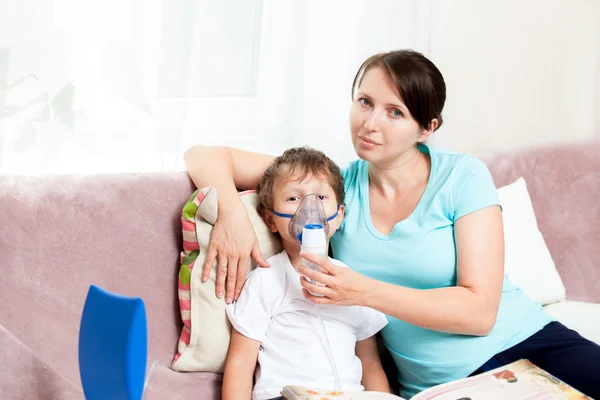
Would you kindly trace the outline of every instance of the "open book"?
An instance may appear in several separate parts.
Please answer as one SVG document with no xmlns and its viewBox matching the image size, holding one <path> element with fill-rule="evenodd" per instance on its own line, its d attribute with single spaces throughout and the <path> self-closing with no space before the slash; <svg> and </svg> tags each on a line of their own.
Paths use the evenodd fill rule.
<svg viewBox="0 0 600 400">
<path fill-rule="evenodd" d="M 517 400 L 521 399 L 534 400 L 593 400 L 526 360 L 520 360 L 515 362 L 475 376 L 436 386 L 422 392 L 415 396 L 410 400 Z M 343 392 L 308 388 L 296 386 L 285 386 L 281 395 L 288 400 L 402 400 L 402 398 L 391 394 L 365 391 L 361 392 Z"/>
</svg>

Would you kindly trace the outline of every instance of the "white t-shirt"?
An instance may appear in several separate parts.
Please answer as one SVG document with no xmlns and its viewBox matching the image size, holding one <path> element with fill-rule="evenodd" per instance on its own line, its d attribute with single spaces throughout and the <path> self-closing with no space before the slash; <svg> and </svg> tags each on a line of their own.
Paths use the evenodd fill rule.
<svg viewBox="0 0 600 400">
<path fill-rule="evenodd" d="M 270 268 L 257 268 L 249 274 L 238 300 L 226 307 L 227 314 L 234 328 L 247 337 L 261 342 L 252 398 L 256 400 L 270 399 L 279 396 L 282 388 L 287 385 L 296 385 L 336 389 L 335 377 L 315 305 L 303 297 L 300 276 L 293 267 L 286 252 L 282 252 L 269 258 Z M 388 322 L 384 314 L 371 308 L 352 306 L 319 305 L 327 333 L 343 391 L 357 391 L 365 389 L 361 385 L 362 365 L 355 353 L 356 342 L 369 338 L 382 329 Z M 339 261 L 330 259 L 335 265 L 346 266 Z"/>
</svg>

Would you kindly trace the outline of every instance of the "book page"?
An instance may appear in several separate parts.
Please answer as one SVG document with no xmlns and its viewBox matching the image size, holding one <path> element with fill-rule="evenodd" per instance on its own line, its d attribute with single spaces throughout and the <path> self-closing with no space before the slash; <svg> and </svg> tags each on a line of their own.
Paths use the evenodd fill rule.
<svg viewBox="0 0 600 400">
<path fill-rule="evenodd" d="M 428 389 L 413 397 L 412 400 L 521 400 L 593 400 L 584 395 L 526 360 L 520 360 L 515 362 L 473 377 L 455 381 Z"/>
<path fill-rule="evenodd" d="M 287 400 L 406 400 L 398 396 L 388 393 L 370 391 L 356 392 L 333 391 L 329 389 L 308 388 L 299 386 L 285 386 L 280 394 Z"/>
</svg>

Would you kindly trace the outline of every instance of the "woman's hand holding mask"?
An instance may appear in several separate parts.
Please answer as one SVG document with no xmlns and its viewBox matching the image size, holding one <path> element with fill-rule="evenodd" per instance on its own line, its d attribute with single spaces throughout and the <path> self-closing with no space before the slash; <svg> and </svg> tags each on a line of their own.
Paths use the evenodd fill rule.
<svg viewBox="0 0 600 400">
<path fill-rule="evenodd" d="M 301 253 L 301 257 L 320 266 L 323 272 L 316 271 L 304 266 L 299 267 L 304 297 L 316 304 L 330 304 L 347 306 L 356 305 L 360 305 L 365 306 L 369 297 L 374 293 L 374 285 L 375 281 L 349 268 L 335 265 L 328 258 L 309 253 Z M 310 283 L 306 278 L 313 279 L 324 286 Z"/>
</svg>

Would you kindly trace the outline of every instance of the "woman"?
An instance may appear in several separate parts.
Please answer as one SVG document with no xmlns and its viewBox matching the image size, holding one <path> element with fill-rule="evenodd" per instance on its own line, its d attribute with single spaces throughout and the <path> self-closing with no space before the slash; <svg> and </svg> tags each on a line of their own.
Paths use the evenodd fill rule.
<svg viewBox="0 0 600 400">
<path fill-rule="evenodd" d="M 332 264 L 326 259 L 307 254 L 305 258 L 320 265 L 326 274 L 304 268 L 301 273 L 326 286 L 316 286 L 302 279 L 306 297 L 318 304 L 361 305 L 371 307 L 388 315 L 389 323 L 382 333 L 383 340 L 399 370 L 398 378 L 403 396 L 410 397 L 429 387 L 493 368 L 524 357 L 592 397 L 600 397 L 596 378 L 600 347 L 555 321 L 504 277 L 504 249 L 501 210 L 493 181 L 485 165 L 474 157 L 440 150 L 426 145 L 426 139 L 441 126 L 446 93 L 444 78 L 432 62 L 417 52 L 403 50 L 373 56 L 366 60 L 357 73 L 352 88 L 353 102 L 350 113 L 352 142 L 360 159 L 343 170 L 347 203 L 346 219 L 331 241 L 334 256 L 353 268 L 345 270 Z M 198 187 L 214 185 L 220 194 L 220 216 L 214 228 L 204 275 L 208 274 L 215 257 L 219 262 L 217 295 L 222 296 L 225 284 L 228 303 L 239 294 L 251 255 L 263 267 L 267 266 L 258 249 L 256 238 L 235 189 L 253 189 L 274 157 L 232 149 L 195 146 L 184 155 L 188 172 Z"/>
</svg>

